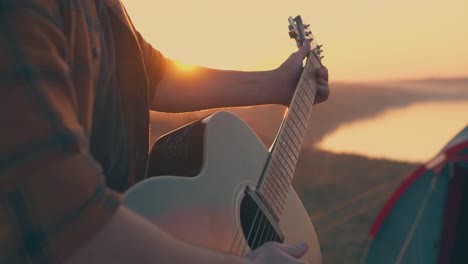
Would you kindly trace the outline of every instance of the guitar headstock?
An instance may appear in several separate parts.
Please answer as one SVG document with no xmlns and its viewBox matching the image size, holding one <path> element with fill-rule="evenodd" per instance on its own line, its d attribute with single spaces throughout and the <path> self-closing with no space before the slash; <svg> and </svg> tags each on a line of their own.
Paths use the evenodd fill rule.
<svg viewBox="0 0 468 264">
<path fill-rule="evenodd" d="M 323 57 L 322 54 L 323 50 L 320 48 L 324 45 L 318 45 L 310 29 L 310 24 L 304 25 L 302 19 L 300 15 L 299 15 L 294 18 L 289 16 L 289 36 L 295 39 L 297 46 L 300 47 L 303 45 L 304 41 L 309 41 L 311 44 L 311 51 L 316 57 L 320 62 Z"/>
</svg>

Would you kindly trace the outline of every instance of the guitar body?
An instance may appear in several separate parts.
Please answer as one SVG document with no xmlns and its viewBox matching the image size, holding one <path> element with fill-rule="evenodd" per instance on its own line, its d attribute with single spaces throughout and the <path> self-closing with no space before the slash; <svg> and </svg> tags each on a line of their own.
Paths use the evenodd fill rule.
<svg viewBox="0 0 468 264">
<path fill-rule="evenodd" d="M 255 190 L 260 181 L 269 158 L 270 152 L 248 126 L 233 114 L 221 111 L 201 120 L 188 125 L 162 137 L 156 142 L 151 155 L 148 171 L 149 176 L 160 176 L 146 179 L 132 187 L 126 192 L 124 200 L 125 205 L 150 220 L 175 237 L 192 244 L 236 255 L 242 256 L 269 240 L 278 240 L 281 232 L 282 241 L 290 245 L 305 240 L 309 245 L 309 251 L 303 259 L 311 263 L 322 263 L 318 241 L 313 226 L 307 213 L 293 188 L 289 188 L 283 212 L 279 219 L 271 221 L 277 223 L 268 223 L 267 217 L 260 218 L 262 205 L 255 205 L 258 200 L 249 198 L 246 189 Z M 199 153 L 201 158 L 196 162 L 190 157 Z M 169 157 L 168 160 L 158 163 L 157 157 Z M 160 174 L 173 172 L 172 176 Z"/>
</svg>

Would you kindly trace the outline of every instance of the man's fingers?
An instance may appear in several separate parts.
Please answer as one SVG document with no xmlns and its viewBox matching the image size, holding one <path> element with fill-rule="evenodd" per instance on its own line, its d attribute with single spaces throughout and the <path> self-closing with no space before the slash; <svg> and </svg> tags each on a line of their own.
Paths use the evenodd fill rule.
<svg viewBox="0 0 468 264">
<path fill-rule="evenodd" d="M 327 85 L 327 84 L 329 77 L 328 70 L 325 66 L 321 66 L 323 67 L 318 70 L 318 81 L 323 85 Z"/>
<path fill-rule="evenodd" d="M 300 54 L 301 58 L 302 59 L 306 58 L 310 52 L 311 46 L 309 41 L 304 41 L 302 46 L 301 46 L 297 52 Z"/>
<path fill-rule="evenodd" d="M 290 256 L 297 259 L 298 258 L 302 258 L 300 257 L 304 256 L 308 249 L 308 247 L 307 243 L 303 242 L 302 242 L 295 245 L 290 245 L 282 244 L 278 245 L 281 250 Z"/>
</svg>

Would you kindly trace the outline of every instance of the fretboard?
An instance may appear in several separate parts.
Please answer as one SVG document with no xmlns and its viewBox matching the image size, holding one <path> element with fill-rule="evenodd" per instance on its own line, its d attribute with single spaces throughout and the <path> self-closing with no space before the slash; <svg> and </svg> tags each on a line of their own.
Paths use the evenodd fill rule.
<svg viewBox="0 0 468 264">
<path fill-rule="evenodd" d="M 316 72 L 322 65 L 313 52 L 310 53 L 293 97 L 275 141 L 272 146 L 270 154 L 270 158 L 265 169 L 262 179 L 257 189 L 260 193 L 265 201 L 269 205 L 272 212 L 277 219 L 281 216 L 284 208 L 286 198 L 293 179 L 294 173 L 312 109 L 317 88 Z"/>
</svg>

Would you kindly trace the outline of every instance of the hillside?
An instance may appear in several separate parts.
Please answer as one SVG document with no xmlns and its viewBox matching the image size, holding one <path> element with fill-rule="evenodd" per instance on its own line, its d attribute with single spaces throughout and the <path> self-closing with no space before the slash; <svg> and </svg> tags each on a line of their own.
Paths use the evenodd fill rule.
<svg viewBox="0 0 468 264">
<path fill-rule="evenodd" d="M 413 164 L 379 159 L 372 159 L 355 155 L 336 154 L 315 150 L 311 148 L 302 150 L 293 184 L 311 217 L 319 239 L 324 263 L 357 263 L 358 257 L 371 225 L 380 209 L 393 191 L 410 172 L 416 168 L 417 164 Z"/>
</svg>

